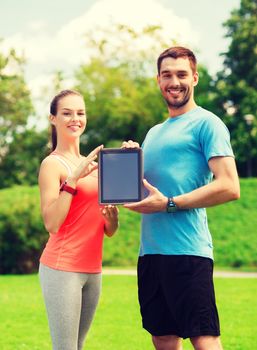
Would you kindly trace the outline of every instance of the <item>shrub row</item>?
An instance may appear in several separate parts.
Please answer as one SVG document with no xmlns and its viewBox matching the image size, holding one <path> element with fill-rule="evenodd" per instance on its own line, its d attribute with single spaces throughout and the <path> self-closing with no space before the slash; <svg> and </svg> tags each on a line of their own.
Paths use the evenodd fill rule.
<svg viewBox="0 0 257 350">
<path fill-rule="evenodd" d="M 45 231 L 43 225 L 40 215 L 39 202 L 39 193 L 37 187 L 16 186 L 11 188 L 1 190 L 0 193 L 0 273 L 27 273 L 36 271 L 38 264 L 38 259 L 48 235 Z"/>
<path fill-rule="evenodd" d="M 37 271 L 39 258 L 48 237 L 42 222 L 39 205 L 39 192 L 37 187 L 17 186 L 0 191 L 0 274 L 31 273 Z M 232 267 L 250 269 L 257 269 L 257 203 L 256 199 L 257 187 L 257 179 L 243 179 L 241 183 L 241 200 L 208 209 L 209 226 L 213 237 L 215 262 L 217 267 Z M 104 266 L 136 266 L 139 244 L 140 218 L 138 214 L 120 208 L 120 227 L 118 233 L 112 238 L 105 237 L 103 262 Z"/>
</svg>

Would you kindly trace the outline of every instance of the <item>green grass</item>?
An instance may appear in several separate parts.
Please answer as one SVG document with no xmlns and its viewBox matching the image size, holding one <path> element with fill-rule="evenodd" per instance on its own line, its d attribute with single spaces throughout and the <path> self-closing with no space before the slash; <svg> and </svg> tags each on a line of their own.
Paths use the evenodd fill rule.
<svg viewBox="0 0 257 350">
<path fill-rule="evenodd" d="M 92 350 L 148 350 L 152 349 L 150 337 L 147 332 L 142 329 L 137 300 L 136 276 L 103 276 L 103 290 L 99 306 L 92 326 L 89 333 L 85 349 Z M 51 349 L 50 339 L 46 316 L 37 275 L 9 276 L 0 276 L 0 350 L 47 350 Z M 257 304 L 256 300 L 257 288 L 257 280 L 248 278 L 237 279 L 233 278 L 215 278 L 216 296 L 220 314 L 223 346 L 225 350 L 254 350 L 257 346 Z M 187 339 L 184 343 L 184 350 L 193 349 Z"/>
</svg>

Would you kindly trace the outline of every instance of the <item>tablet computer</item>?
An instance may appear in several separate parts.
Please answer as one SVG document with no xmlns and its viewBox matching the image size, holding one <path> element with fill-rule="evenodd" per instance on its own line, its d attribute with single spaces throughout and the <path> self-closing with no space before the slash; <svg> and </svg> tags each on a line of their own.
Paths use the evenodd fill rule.
<svg viewBox="0 0 257 350">
<path fill-rule="evenodd" d="M 132 202 L 136 202 L 142 200 L 143 192 L 143 173 L 142 148 L 105 148 L 100 151 L 98 156 L 99 170 L 99 204 L 120 204 Z"/>
</svg>

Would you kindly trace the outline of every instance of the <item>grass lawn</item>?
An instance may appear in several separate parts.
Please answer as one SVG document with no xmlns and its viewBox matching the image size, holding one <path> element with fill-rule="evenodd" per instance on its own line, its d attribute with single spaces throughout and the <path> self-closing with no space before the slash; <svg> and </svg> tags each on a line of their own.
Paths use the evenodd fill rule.
<svg viewBox="0 0 257 350">
<path fill-rule="evenodd" d="M 103 290 L 100 303 L 92 326 L 88 335 L 87 343 L 85 348 L 89 350 L 153 350 L 148 333 L 141 328 L 141 321 L 137 301 L 136 276 L 103 276 Z M 7 276 L 1 275 L 0 280 L 0 350 L 51 350 L 51 345 L 46 316 L 37 275 Z M 215 281 L 217 302 L 220 312 L 223 345 L 225 350 L 252 350 L 257 349 L 257 279 L 244 278 L 240 279 L 232 278 L 216 278 Z M 188 341 L 184 341 L 184 350 L 193 349 Z"/>
</svg>

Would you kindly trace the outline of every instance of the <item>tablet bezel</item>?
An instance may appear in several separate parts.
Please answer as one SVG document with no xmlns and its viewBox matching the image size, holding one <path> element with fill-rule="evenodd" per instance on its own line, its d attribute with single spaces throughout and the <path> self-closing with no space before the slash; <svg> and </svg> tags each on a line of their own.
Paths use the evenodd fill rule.
<svg viewBox="0 0 257 350">
<path fill-rule="evenodd" d="M 114 204 L 121 204 L 141 201 L 143 198 L 143 154 L 141 148 L 104 148 L 99 152 L 98 159 L 98 197 L 99 203 L 103 205 Z M 132 153 L 137 155 L 137 176 L 138 180 L 137 197 L 131 199 L 125 198 L 120 198 L 106 199 L 102 197 L 104 192 L 103 187 L 104 186 L 103 181 L 104 172 L 103 165 L 103 159 L 104 155 L 113 154 L 117 154 L 121 155 L 123 154 L 127 154 Z"/>
</svg>

